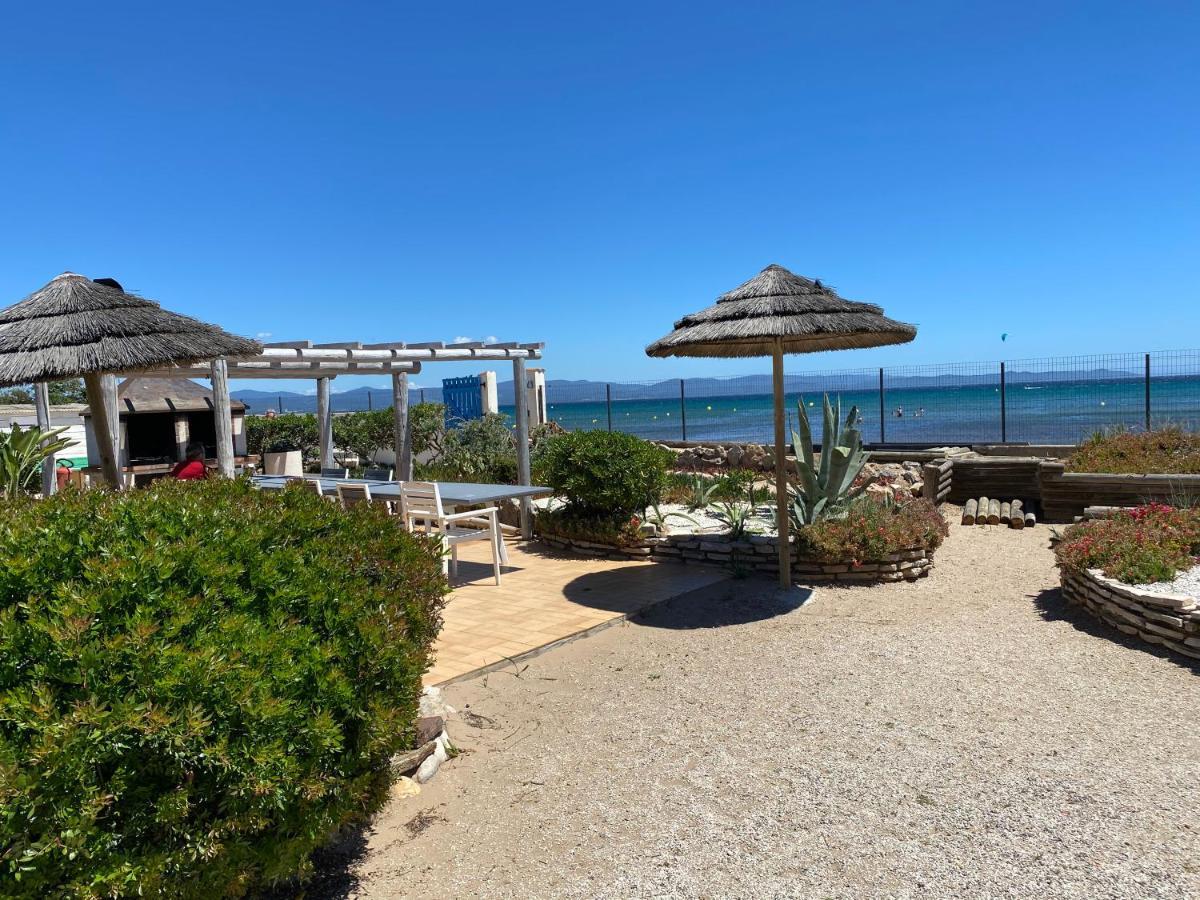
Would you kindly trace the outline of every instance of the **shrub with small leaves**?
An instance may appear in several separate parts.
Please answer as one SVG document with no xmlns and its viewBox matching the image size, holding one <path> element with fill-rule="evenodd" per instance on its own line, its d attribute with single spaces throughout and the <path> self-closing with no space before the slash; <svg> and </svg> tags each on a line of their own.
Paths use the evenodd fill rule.
<svg viewBox="0 0 1200 900">
<path fill-rule="evenodd" d="M 536 458 L 535 481 L 550 487 L 567 502 L 569 514 L 587 519 L 625 519 L 661 502 L 667 483 L 668 465 L 675 459 L 671 452 L 655 444 L 621 432 L 593 431 L 576 431 L 547 439 Z"/>
<path fill-rule="evenodd" d="M 305 871 L 310 853 L 340 827 L 378 808 L 386 796 L 390 756 L 413 741 L 417 703 L 446 588 L 437 549 L 366 505 L 346 511 L 297 489 L 259 493 L 247 483 L 214 479 L 204 482 L 160 482 L 148 491 L 67 491 L 41 502 L 12 502 L 0 509 L 0 884 L 6 897 L 232 897 Z"/>
</svg>

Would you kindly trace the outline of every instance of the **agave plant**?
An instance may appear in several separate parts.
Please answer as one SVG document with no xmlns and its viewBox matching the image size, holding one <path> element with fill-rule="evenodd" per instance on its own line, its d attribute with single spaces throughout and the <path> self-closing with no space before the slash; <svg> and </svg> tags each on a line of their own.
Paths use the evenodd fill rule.
<svg viewBox="0 0 1200 900">
<path fill-rule="evenodd" d="M 728 538 L 732 541 L 739 541 L 746 535 L 753 509 L 749 504 L 726 501 L 717 504 L 712 512 L 713 516 L 728 526 L 729 530 Z"/>
<path fill-rule="evenodd" d="M 840 396 L 833 407 L 825 394 L 823 404 L 824 425 L 819 467 L 816 463 L 810 424 L 803 397 L 799 402 L 798 415 L 799 432 L 793 432 L 792 439 L 796 454 L 799 483 L 794 491 L 791 516 L 793 523 L 799 526 L 811 524 L 824 518 L 844 516 L 847 504 L 866 489 L 866 483 L 855 489 L 854 484 L 870 456 L 862 448 L 861 435 L 858 428 L 859 414 L 857 406 L 852 407 L 843 424 Z"/>
<path fill-rule="evenodd" d="M 57 428 L 44 430 L 34 427 L 22 429 L 15 424 L 9 433 L 0 433 L 0 490 L 5 498 L 12 497 L 26 489 L 35 472 L 45 459 L 70 445 L 72 441 L 60 437 L 67 428 Z"/>
</svg>

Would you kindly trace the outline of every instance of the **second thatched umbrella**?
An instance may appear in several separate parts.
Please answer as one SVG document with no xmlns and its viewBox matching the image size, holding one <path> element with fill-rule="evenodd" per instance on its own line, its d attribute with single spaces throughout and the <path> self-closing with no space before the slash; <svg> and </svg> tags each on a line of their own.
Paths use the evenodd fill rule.
<svg viewBox="0 0 1200 900">
<path fill-rule="evenodd" d="M 131 371 L 171 364 L 211 360 L 219 357 L 254 355 L 262 349 L 260 343 L 228 333 L 213 325 L 162 309 L 157 303 L 126 292 L 110 278 L 97 281 L 70 272 L 61 274 L 39 290 L 0 312 L 0 386 L 84 377 L 105 478 L 113 487 L 120 487 L 119 461 L 113 444 L 110 417 L 117 417 L 117 410 L 106 405 L 100 374 Z"/>
<path fill-rule="evenodd" d="M 846 300 L 818 281 L 799 276 L 778 265 L 769 265 L 755 277 L 717 299 L 714 305 L 676 321 L 674 331 L 648 346 L 645 353 L 654 357 L 732 357 L 771 356 L 773 361 L 774 433 L 780 585 L 786 588 L 791 584 L 784 423 L 784 354 L 860 348 L 908 342 L 916 336 L 916 327 L 884 317 L 882 309 L 872 304 Z"/>
</svg>

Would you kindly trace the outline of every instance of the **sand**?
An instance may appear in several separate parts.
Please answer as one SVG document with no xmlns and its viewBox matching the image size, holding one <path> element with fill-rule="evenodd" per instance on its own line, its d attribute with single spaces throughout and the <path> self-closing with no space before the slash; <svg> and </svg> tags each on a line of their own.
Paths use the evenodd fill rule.
<svg viewBox="0 0 1200 900">
<path fill-rule="evenodd" d="M 1129 640 L 1062 603 L 1046 530 L 954 526 L 929 578 L 912 584 L 816 589 L 814 601 L 798 609 L 779 605 L 769 582 L 732 580 L 658 607 L 642 619 L 567 645 L 516 669 L 450 687 L 446 698 L 458 708 L 449 729 L 462 750 L 418 796 L 395 800 L 361 836 L 328 855 L 310 897 L 1178 897 L 1200 895 L 1200 683 L 1189 661 Z"/>
</svg>

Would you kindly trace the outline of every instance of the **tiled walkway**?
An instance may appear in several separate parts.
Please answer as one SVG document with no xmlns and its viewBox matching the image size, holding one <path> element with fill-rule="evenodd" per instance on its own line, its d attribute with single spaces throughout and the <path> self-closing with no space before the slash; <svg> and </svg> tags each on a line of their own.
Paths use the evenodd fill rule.
<svg viewBox="0 0 1200 900">
<path fill-rule="evenodd" d="M 455 589 L 445 605 L 443 630 L 435 646 L 436 664 L 425 676 L 425 684 L 439 684 L 567 638 L 641 610 L 653 604 L 723 580 L 730 575 L 720 568 L 638 561 L 616 561 L 569 557 L 542 551 L 537 544 L 509 548 L 510 562 L 503 572 L 499 588 L 492 579 L 489 550 L 484 544 L 464 545 L 457 578 L 452 579 Z"/>
</svg>

